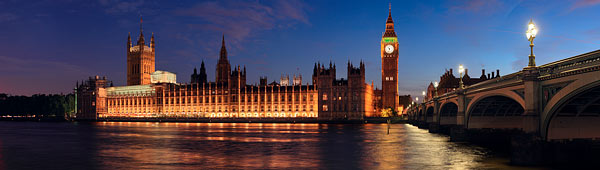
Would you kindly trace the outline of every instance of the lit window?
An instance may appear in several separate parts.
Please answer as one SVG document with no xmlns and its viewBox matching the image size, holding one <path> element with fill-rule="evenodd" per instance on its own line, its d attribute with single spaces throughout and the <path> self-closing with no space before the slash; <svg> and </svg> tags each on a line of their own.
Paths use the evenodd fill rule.
<svg viewBox="0 0 600 170">
<path fill-rule="evenodd" d="M 326 105 L 321 106 L 323 107 L 323 111 L 328 111 L 328 106 Z"/>
<path fill-rule="evenodd" d="M 323 100 L 327 100 L 327 94 L 323 94 L 323 98 L 322 96 Z"/>
</svg>

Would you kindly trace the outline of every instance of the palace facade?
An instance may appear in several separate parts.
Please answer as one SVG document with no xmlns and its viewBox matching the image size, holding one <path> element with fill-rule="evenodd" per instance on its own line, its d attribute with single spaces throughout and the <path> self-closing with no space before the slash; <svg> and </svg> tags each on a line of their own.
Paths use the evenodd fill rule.
<svg viewBox="0 0 600 170">
<path fill-rule="evenodd" d="M 245 118 L 258 118 L 281 119 L 297 118 L 321 120 L 361 120 L 365 117 L 378 117 L 383 108 L 391 108 L 398 111 L 402 109 L 398 102 L 398 82 L 397 78 L 398 62 L 398 45 L 390 12 L 386 24 L 386 31 L 382 38 L 381 44 L 382 64 L 382 90 L 375 89 L 373 83 L 369 84 L 365 83 L 365 64 L 361 61 L 356 67 L 352 62 L 347 62 L 347 78 L 337 78 L 335 63 L 330 62 L 328 66 L 316 62 L 313 71 L 311 84 L 302 84 L 302 75 L 294 75 L 290 83 L 290 76 L 282 76 L 279 82 L 274 82 L 267 84 L 267 77 L 261 77 L 259 85 L 250 85 L 246 83 L 246 66 L 231 66 L 228 57 L 224 35 L 215 73 L 215 81 L 208 81 L 204 60 L 200 67 L 200 71 L 194 68 L 189 84 L 177 83 L 175 74 L 164 71 L 155 71 L 155 43 L 153 34 L 149 47 L 145 45 L 143 31 L 140 24 L 140 32 L 137 45 L 133 46 L 130 35 L 127 41 L 127 86 L 114 87 L 104 78 L 91 78 L 77 85 L 77 119 L 97 120 L 101 119 L 162 118 L 226 118 L 230 119 Z"/>
</svg>

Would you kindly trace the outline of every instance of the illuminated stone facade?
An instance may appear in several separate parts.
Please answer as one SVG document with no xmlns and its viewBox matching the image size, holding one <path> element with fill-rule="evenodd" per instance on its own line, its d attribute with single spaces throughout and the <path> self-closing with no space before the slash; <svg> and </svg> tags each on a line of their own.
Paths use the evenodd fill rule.
<svg viewBox="0 0 600 170">
<path fill-rule="evenodd" d="M 382 66 L 381 70 L 382 80 L 382 108 L 391 108 L 398 111 L 398 61 L 399 57 L 398 48 L 399 46 L 396 34 L 395 33 L 393 20 L 391 16 L 391 7 L 386 23 L 386 28 L 381 41 L 381 58 Z"/>
<path fill-rule="evenodd" d="M 209 82 L 211 83 L 193 84 L 184 84 L 162 83 L 157 84 L 115 87 L 106 88 L 107 113 L 103 114 L 99 114 L 98 118 L 129 118 L 133 117 L 142 118 L 300 118 L 298 117 L 314 118 L 318 116 L 317 105 L 317 91 L 313 85 L 284 86 L 275 85 L 257 86 L 246 85 L 242 87 L 237 87 L 231 88 L 221 83 Z"/>
<path fill-rule="evenodd" d="M 195 68 L 189 85 L 176 83 L 175 74 L 163 71 L 154 71 L 154 40 L 148 50 L 144 45 L 142 33 L 136 47 L 131 47 L 129 39 L 127 51 L 134 52 L 138 49 L 144 49 L 139 53 L 127 53 L 128 62 L 127 69 L 128 73 L 127 86 L 113 87 L 105 84 L 95 85 L 107 80 L 95 80 L 94 85 L 78 86 L 78 94 L 82 95 L 77 119 L 105 120 L 138 118 L 145 119 L 176 119 L 247 118 L 265 118 L 286 120 L 292 118 L 302 118 L 320 120 L 361 120 L 366 116 L 377 116 L 375 103 L 381 103 L 380 98 L 374 98 L 374 92 L 373 85 L 365 84 L 365 64 L 361 61 L 357 67 L 348 62 L 347 72 L 348 79 L 337 79 L 335 65 L 330 63 L 328 68 L 319 63 L 315 65 L 312 78 L 312 84 L 303 85 L 301 75 L 294 75 L 291 83 L 288 75 L 282 76 L 280 84 L 275 82 L 268 84 L 266 77 L 261 77 L 260 85 L 246 85 L 246 67 L 236 66 L 232 68 L 227 57 L 227 51 L 223 37 L 220 55 L 216 69 L 216 77 L 214 82 L 207 81 L 206 71 L 203 61 L 199 74 Z M 148 74 L 148 81 L 145 80 L 145 74 Z"/>
<path fill-rule="evenodd" d="M 371 116 L 375 110 L 373 106 L 373 90 L 372 86 L 365 83 L 365 67 L 363 62 L 361 62 L 358 68 L 353 66 L 349 61 L 347 69 L 348 71 L 348 79 L 336 79 L 336 68 L 335 64 L 330 63 L 328 68 L 316 62 L 313 72 L 313 84 L 318 85 L 318 92 L 319 96 L 318 100 L 319 104 L 319 119 L 331 119 L 360 120 L 364 118 L 364 116 Z"/>
<path fill-rule="evenodd" d="M 151 75 L 155 70 L 155 48 L 154 33 L 151 37 L 150 47 L 146 46 L 145 43 L 142 27 L 140 21 L 140 34 L 136 45 L 132 47 L 132 43 L 130 35 L 128 35 L 127 50 L 127 85 L 145 85 L 151 83 Z"/>
</svg>

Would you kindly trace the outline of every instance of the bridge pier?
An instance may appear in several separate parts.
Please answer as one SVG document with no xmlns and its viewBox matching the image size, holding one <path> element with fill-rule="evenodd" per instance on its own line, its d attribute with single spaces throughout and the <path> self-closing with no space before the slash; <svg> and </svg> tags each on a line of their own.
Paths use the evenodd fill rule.
<svg viewBox="0 0 600 170">
<path fill-rule="evenodd" d="M 511 163 L 517 165 L 539 165 L 543 163 L 545 153 L 544 153 L 546 142 L 535 133 L 526 133 L 522 132 L 520 133 L 516 133 L 511 136 L 511 145 L 510 147 Z"/>
<path fill-rule="evenodd" d="M 441 128 L 439 123 L 433 122 L 434 123 L 430 123 L 428 127 L 429 131 L 429 133 L 440 133 Z"/>
<path fill-rule="evenodd" d="M 419 120 L 421 121 L 417 121 L 416 126 L 421 129 L 427 129 L 429 128 L 429 124 L 425 121 Z"/>
<path fill-rule="evenodd" d="M 454 126 L 450 126 L 450 141 L 457 142 L 464 142 L 468 140 L 468 133 L 466 128 L 463 127 L 465 126 L 459 125 L 452 125 Z"/>
</svg>

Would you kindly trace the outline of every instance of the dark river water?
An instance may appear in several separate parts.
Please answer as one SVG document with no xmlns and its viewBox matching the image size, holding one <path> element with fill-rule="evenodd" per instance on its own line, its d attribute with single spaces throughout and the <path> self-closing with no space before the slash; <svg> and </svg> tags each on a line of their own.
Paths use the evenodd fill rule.
<svg viewBox="0 0 600 170">
<path fill-rule="evenodd" d="M 318 124 L 224 123 L 172 123 L 138 122 L 59 123 L 45 122 L 0 122 L 0 169 L 510 169 L 524 167 L 510 167 L 508 158 L 495 154 L 487 149 L 470 145 L 450 142 L 448 137 L 429 133 L 425 130 L 406 124 L 393 124 L 388 135 L 386 124 L 360 124 L 356 125 Z"/>
</svg>

